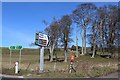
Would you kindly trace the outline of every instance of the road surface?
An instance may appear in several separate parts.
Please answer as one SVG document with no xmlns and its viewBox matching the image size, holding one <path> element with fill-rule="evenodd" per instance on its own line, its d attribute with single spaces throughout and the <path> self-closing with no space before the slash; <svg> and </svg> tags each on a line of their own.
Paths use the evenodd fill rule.
<svg viewBox="0 0 120 80">
<path fill-rule="evenodd" d="M 105 76 L 99 77 L 100 78 L 120 78 L 120 73 L 116 72 L 114 73 L 112 73 Z"/>
<path fill-rule="evenodd" d="M 25 78 L 23 76 L 19 76 L 9 75 L 1 75 L 0 73 L 0 80 L 1 80 L 1 76 L 2 76 L 2 80 L 11 80 L 9 79 L 14 80 L 12 79 L 20 80 L 18 79 L 22 80 Z M 110 74 L 105 76 L 99 77 L 97 78 L 102 78 L 100 80 L 103 78 L 103 80 L 107 80 L 108 77 L 109 78 L 113 78 L 113 79 L 114 80 L 118 80 L 119 77 L 119 79 L 120 80 L 120 79 L 119 75 L 120 77 L 120 72 L 118 75 L 118 72 L 114 72 L 116 73 L 112 73 Z M 26 79 L 33 80 L 39 80 L 41 78 L 28 78 Z M 83 79 L 81 78 L 81 80 L 83 80 L 85 79 L 86 80 L 88 79 L 89 80 L 95 80 L 93 79 L 86 78 L 86 79 L 84 77 Z M 74 80 L 75 78 L 71 78 L 71 79 L 68 80 Z M 76 79 L 76 80 L 80 80 L 79 78 L 76 78 Z M 47 79 L 44 80 L 50 80 L 48 77 Z M 64 78 L 62 79 L 60 80 L 62 80 L 66 79 Z M 57 80 L 58 79 L 54 79 L 53 80 Z M 112 79 L 108 79 L 108 80 L 112 80 Z M 52 79 L 51 77 L 51 80 L 52 80 Z M 41 80 L 43 80 L 42 78 Z M 117 79 L 115 79 L 115 78 L 116 78 Z"/>
</svg>

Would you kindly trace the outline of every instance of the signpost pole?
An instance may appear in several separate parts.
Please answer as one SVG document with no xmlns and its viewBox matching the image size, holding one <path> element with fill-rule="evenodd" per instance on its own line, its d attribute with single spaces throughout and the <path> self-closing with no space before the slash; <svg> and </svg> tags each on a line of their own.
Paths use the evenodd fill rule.
<svg viewBox="0 0 120 80">
<path fill-rule="evenodd" d="M 11 67 L 11 56 L 12 50 L 10 50 L 10 63 L 9 70 Z"/>
<path fill-rule="evenodd" d="M 43 45 L 40 49 L 40 71 L 38 72 L 43 73 L 44 61 L 44 49 Z"/>
<path fill-rule="evenodd" d="M 20 52 L 19 61 L 19 67 L 20 69 L 21 61 L 21 50 L 20 48 Z"/>
<path fill-rule="evenodd" d="M 39 72 L 42 73 L 43 73 L 44 65 L 44 47 L 48 45 L 48 40 L 49 42 L 48 37 L 48 36 L 39 32 L 37 33 L 36 34 L 35 44 L 40 47 L 40 59 Z"/>
</svg>

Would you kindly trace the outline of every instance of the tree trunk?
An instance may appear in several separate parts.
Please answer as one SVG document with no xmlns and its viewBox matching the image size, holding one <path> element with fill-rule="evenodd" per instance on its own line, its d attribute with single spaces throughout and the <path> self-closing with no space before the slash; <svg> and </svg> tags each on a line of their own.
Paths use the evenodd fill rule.
<svg viewBox="0 0 120 80">
<path fill-rule="evenodd" d="M 84 54 L 86 54 L 86 28 L 84 28 Z"/>
<path fill-rule="evenodd" d="M 84 55 L 84 35 L 82 35 L 82 31 L 81 29 L 80 33 L 82 40 L 82 46 L 81 55 Z"/>
<path fill-rule="evenodd" d="M 50 50 L 49 48 L 48 51 L 49 51 L 48 58 L 50 62 L 51 57 L 49 49 Z"/>
<path fill-rule="evenodd" d="M 109 27 L 109 53 L 111 53 L 111 57 L 114 58 L 115 57 L 114 52 L 113 52 L 115 47 L 114 46 L 115 33 L 115 27 L 116 23 L 111 21 L 111 20 L 110 18 Z"/>
<path fill-rule="evenodd" d="M 100 46 L 100 54 L 103 54 L 102 47 L 101 43 Z"/>
<path fill-rule="evenodd" d="M 84 44 L 83 37 L 82 38 L 82 54 L 80 55 L 84 55 L 84 46 L 83 48 Z"/>
<path fill-rule="evenodd" d="M 65 34 L 65 38 L 64 49 L 64 62 L 67 62 L 67 39 Z"/>
<path fill-rule="evenodd" d="M 98 31 L 95 31 L 95 27 L 93 23 L 92 30 L 92 35 L 93 33 L 92 39 L 93 43 L 93 47 L 92 51 L 93 49 L 92 57 L 90 58 L 94 58 L 96 53 L 96 34 L 94 34 Z M 97 30 L 98 30 L 98 29 L 97 28 Z"/>
<path fill-rule="evenodd" d="M 54 61 L 53 60 L 53 52 L 51 48 L 50 53 L 50 62 Z"/>
<path fill-rule="evenodd" d="M 64 50 L 64 62 L 67 62 L 67 52 L 68 51 Z"/>
<path fill-rule="evenodd" d="M 93 53 L 91 58 L 94 58 L 95 57 L 96 49 L 96 45 L 94 43 L 93 48 Z"/>
<path fill-rule="evenodd" d="M 50 45 L 50 54 L 51 58 L 50 56 L 50 62 L 54 61 L 53 60 L 53 53 L 55 44 L 54 43 L 51 47 Z"/>
<path fill-rule="evenodd" d="M 103 20 L 101 20 L 100 25 L 100 53 L 103 54 L 103 25 L 102 27 L 103 23 Z"/>
<path fill-rule="evenodd" d="M 76 33 L 76 57 L 78 57 L 78 38 Z"/>
<path fill-rule="evenodd" d="M 57 56 L 58 44 L 58 37 L 57 39 L 56 47 L 55 54 L 55 59 L 57 62 L 58 58 L 57 60 Z"/>
<path fill-rule="evenodd" d="M 95 33 L 93 32 L 93 53 L 91 58 L 94 58 L 96 53 L 96 40 L 95 40 Z M 94 31 L 94 30 L 93 30 Z"/>
</svg>

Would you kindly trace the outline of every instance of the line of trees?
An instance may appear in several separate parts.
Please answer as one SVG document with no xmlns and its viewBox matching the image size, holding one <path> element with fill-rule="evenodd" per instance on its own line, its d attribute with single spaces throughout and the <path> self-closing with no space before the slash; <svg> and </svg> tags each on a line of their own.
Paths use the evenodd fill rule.
<svg viewBox="0 0 120 80">
<path fill-rule="evenodd" d="M 55 18 L 53 18 L 53 20 L 50 24 L 45 30 L 45 31 L 50 38 L 49 41 L 49 45 L 50 57 L 50 61 L 53 61 L 53 52 L 56 47 L 57 49 L 59 45 L 64 47 L 64 62 L 67 62 L 67 55 L 68 43 L 74 40 L 71 39 L 73 38 L 70 38 L 72 30 L 71 23 L 72 25 L 72 21 L 69 15 L 67 15 L 63 16 L 60 20 L 58 20 Z"/>
<path fill-rule="evenodd" d="M 104 50 L 106 47 L 109 53 L 110 53 L 113 58 L 114 56 L 114 54 L 116 50 L 114 49 L 118 48 L 118 43 L 119 45 L 118 40 L 119 42 L 118 38 L 119 40 L 118 36 L 120 35 L 118 31 L 119 30 L 120 18 L 118 16 L 120 9 L 118 6 L 111 5 L 107 5 L 107 6 L 100 7 L 96 9 L 95 13 L 91 21 L 92 21 L 91 24 L 91 32 L 92 33 L 88 34 L 88 40 L 90 44 L 93 48 L 93 53 L 92 58 L 94 58 L 94 56 L 96 52 L 95 52 L 98 45 L 98 48 L 100 48 L 100 53 L 103 54 L 104 54 L 105 51 Z"/>
<path fill-rule="evenodd" d="M 74 10 L 73 10 L 72 14 L 68 15 L 65 15 L 60 19 L 53 18 L 53 21 L 49 24 L 51 25 L 45 25 L 47 26 L 45 30 L 44 30 L 46 34 L 50 37 L 50 43 L 49 47 L 50 55 L 50 61 L 53 61 L 53 53 L 55 48 L 58 48 L 58 46 L 63 46 L 64 48 L 64 61 L 67 62 L 67 54 L 68 44 L 74 40 L 71 38 L 72 30 L 73 30 L 72 23 L 75 23 L 80 30 L 79 32 L 81 37 L 82 43 L 82 52 L 81 54 L 83 55 L 87 53 L 86 46 L 87 41 L 91 46 L 92 50 L 92 56 L 91 56 L 93 59 L 96 53 L 96 49 L 99 48 L 100 48 L 100 53 L 103 54 L 104 54 L 104 49 L 107 48 L 109 53 L 111 53 L 113 57 L 114 56 L 114 52 L 112 52 L 116 49 L 114 48 L 118 48 L 119 44 L 119 39 L 120 31 L 119 29 L 120 19 L 118 15 L 120 11 L 120 9 L 118 6 L 114 5 L 106 5 L 101 7 L 97 7 L 97 6 L 91 3 L 86 3 L 78 5 L 76 9 Z M 86 32 L 88 32 L 87 30 L 89 29 L 89 33 Z M 45 21 L 44 23 L 46 24 Z"/>
</svg>

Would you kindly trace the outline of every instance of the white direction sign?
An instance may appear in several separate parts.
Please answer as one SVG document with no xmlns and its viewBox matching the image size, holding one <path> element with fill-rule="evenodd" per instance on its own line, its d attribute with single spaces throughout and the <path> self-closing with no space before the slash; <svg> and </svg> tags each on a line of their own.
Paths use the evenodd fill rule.
<svg viewBox="0 0 120 80">
<path fill-rule="evenodd" d="M 35 45 L 36 44 L 38 46 L 40 46 L 40 66 L 39 70 L 40 68 L 39 72 L 42 73 L 43 73 L 44 65 L 44 47 L 48 45 L 49 39 L 48 41 L 48 36 L 46 34 L 40 33 L 36 33 Z"/>
<path fill-rule="evenodd" d="M 36 45 L 40 46 L 44 46 L 44 47 L 48 45 L 49 39 L 48 41 L 48 36 L 45 34 L 41 33 L 37 33 L 36 36 L 37 36 L 36 39 Z"/>
</svg>

